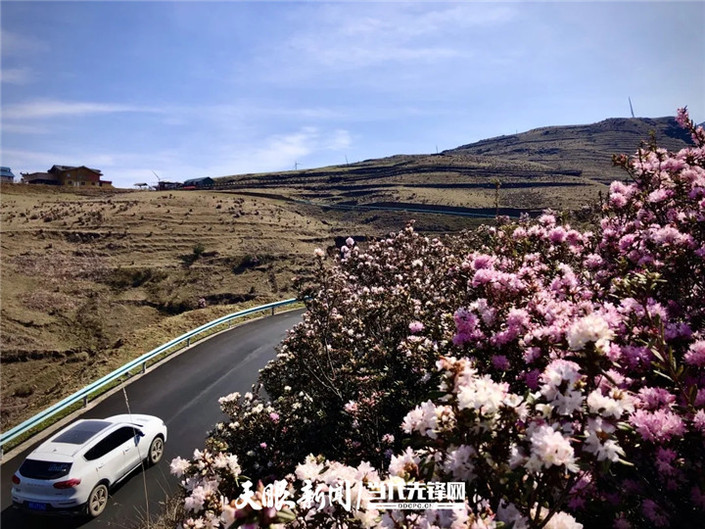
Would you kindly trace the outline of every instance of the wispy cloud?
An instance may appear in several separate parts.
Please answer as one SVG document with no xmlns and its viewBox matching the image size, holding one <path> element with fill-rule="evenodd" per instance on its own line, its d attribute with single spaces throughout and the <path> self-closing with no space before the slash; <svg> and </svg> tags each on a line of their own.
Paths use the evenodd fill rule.
<svg viewBox="0 0 705 529">
<path fill-rule="evenodd" d="M 1 39 L 2 45 L 2 56 L 14 56 L 27 53 L 40 52 L 48 50 L 49 46 L 43 40 L 7 30 L 3 27 Z"/>
<path fill-rule="evenodd" d="M 341 47 L 328 45 L 325 41 L 321 41 L 315 37 L 308 37 L 299 40 L 295 46 L 325 66 L 340 70 L 361 68 L 389 62 L 432 62 L 466 55 L 466 52 L 448 47 L 438 46 L 414 46 L 400 45 L 388 43 L 384 46 L 380 46 L 370 43 L 358 43 Z"/>
<path fill-rule="evenodd" d="M 253 145 L 251 149 L 244 147 L 237 155 L 227 157 L 215 167 L 210 168 L 214 174 L 229 174 L 254 171 L 292 169 L 297 162 L 301 163 L 307 156 L 319 154 L 325 151 L 340 151 L 352 146 L 352 139 L 350 134 L 347 130 L 339 129 L 331 131 L 322 130 L 317 127 L 303 127 L 289 134 L 273 135 L 263 139 L 259 146 Z"/>
<path fill-rule="evenodd" d="M 2 129 L 3 133 L 10 134 L 34 135 L 39 134 L 48 134 L 51 130 L 50 128 L 42 124 L 38 124 L 34 123 L 32 124 L 8 122 L 2 122 Z"/>
<path fill-rule="evenodd" d="M 400 5 L 392 3 L 365 10 L 370 13 L 360 17 L 350 17 L 338 6 L 329 6 L 306 33 L 299 33 L 291 39 L 290 46 L 302 57 L 334 69 L 362 68 L 387 62 L 406 63 L 427 63 L 470 56 L 475 53 L 461 43 L 463 35 L 478 29 L 494 28 L 515 18 L 515 9 L 509 6 L 463 5 L 449 7 L 425 4 Z"/>
<path fill-rule="evenodd" d="M 0 76 L 2 83 L 18 85 L 25 85 L 29 84 L 35 80 L 34 72 L 28 68 L 9 68 L 1 70 Z"/>
<path fill-rule="evenodd" d="M 123 113 L 127 112 L 150 113 L 163 113 L 163 109 L 115 103 L 81 102 L 76 102 L 52 100 L 38 100 L 38 101 L 8 105 L 3 112 L 3 118 L 12 120 L 33 119 L 41 119 L 58 117 L 81 116 L 96 114 Z"/>
<path fill-rule="evenodd" d="M 120 158 L 114 154 L 108 153 L 91 153 L 85 152 L 79 153 L 64 153 L 44 151 L 37 151 L 17 149 L 3 149 L 3 165 L 8 165 L 30 171 L 41 171 L 46 170 L 55 164 L 78 165 L 86 165 L 100 167 L 114 165 Z"/>
<path fill-rule="evenodd" d="M 323 145 L 325 149 L 330 150 L 339 151 L 348 148 L 352 145 L 352 137 L 348 130 L 340 129 L 333 131 L 330 137 L 326 139 Z"/>
<path fill-rule="evenodd" d="M 340 29 L 341 33 L 357 37 L 364 35 L 383 35 L 396 39 L 406 39 L 419 37 L 425 35 L 443 35 L 450 31 L 465 30 L 481 27 L 494 27 L 509 21 L 515 17 L 515 10 L 508 6 L 494 6 L 490 8 L 486 5 L 481 7 L 470 5 L 459 5 L 449 8 L 440 7 L 432 5 L 430 10 L 426 7 L 409 9 L 408 6 L 400 10 L 396 9 L 393 16 L 382 15 L 365 17 L 350 21 L 345 21 Z"/>
</svg>

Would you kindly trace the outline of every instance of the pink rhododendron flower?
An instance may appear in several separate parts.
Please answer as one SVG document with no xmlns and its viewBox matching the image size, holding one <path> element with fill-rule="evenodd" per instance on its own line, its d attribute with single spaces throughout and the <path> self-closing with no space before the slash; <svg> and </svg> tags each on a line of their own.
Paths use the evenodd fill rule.
<svg viewBox="0 0 705 529">
<path fill-rule="evenodd" d="M 505 371 L 509 369 L 511 364 L 508 359 L 505 355 L 493 355 L 492 360 L 492 365 L 497 369 L 501 370 L 505 370 Z"/>
<path fill-rule="evenodd" d="M 691 345 L 686 353 L 684 357 L 685 362 L 691 365 L 699 367 L 705 367 L 705 340 L 699 340 Z"/>
<path fill-rule="evenodd" d="M 648 441 L 654 441 L 659 442 L 668 440 L 675 436 L 679 436 L 683 434 L 685 430 L 685 426 L 679 415 L 667 410 L 660 409 L 654 412 L 643 410 L 638 410 L 631 416 L 629 420 L 635 427 L 642 438 Z"/>
<path fill-rule="evenodd" d="M 656 503 L 656 502 L 650 499 L 645 499 L 642 504 L 642 510 L 645 515 L 655 527 L 665 527 L 669 525 L 668 517 Z"/>
<path fill-rule="evenodd" d="M 414 321 L 409 324 L 409 329 L 411 333 L 418 333 L 423 331 L 424 327 L 423 323 L 418 321 Z"/>
<path fill-rule="evenodd" d="M 701 410 L 703 409 L 697 411 L 693 419 L 693 424 L 696 429 L 700 431 L 700 433 L 705 434 L 705 410 Z"/>
</svg>

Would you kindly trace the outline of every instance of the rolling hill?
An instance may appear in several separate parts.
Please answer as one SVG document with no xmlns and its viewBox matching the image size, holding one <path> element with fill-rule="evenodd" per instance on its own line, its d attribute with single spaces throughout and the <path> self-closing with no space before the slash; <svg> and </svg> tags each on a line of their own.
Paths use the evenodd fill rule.
<svg viewBox="0 0 705 529">
<path fill-rule="evenodd" d="M 658 144 L 674 151 L 689 144 L 690 139 L 671 117 L 651 119 L 643 118 L 614 118 L 588 125 L 544 127 L 517 134 L 491 138 L 432 155 L 398 155 L 340 166 L 294 171 L 229 176 L 218 179 L 219 185 L 241 190 L 254 189 L 265 190 L 283 197 L 295 197 L 321 204 L 358 205 L 389 205 L 418 204 L 461 207 L 469 210 L 485 208 L 495 203 L 497 182 L 501 185 L 500 206 L 522 210 L 538 210 L 546 208 L 577 208 L 594 201 L 607 182 L 624 177 L 623 171 L 611 165 L 612 154 L 633 153 L 642 141 L 648 141 L 652 134 Z"/>
</svg>

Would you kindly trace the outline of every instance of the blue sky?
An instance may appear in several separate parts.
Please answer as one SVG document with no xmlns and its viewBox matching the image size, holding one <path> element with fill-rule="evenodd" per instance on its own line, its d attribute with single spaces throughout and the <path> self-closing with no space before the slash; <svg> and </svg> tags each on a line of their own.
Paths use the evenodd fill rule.
<svg viewBox="0 0 705 529">
<path fill-rule="evenodd" d="M 0 3 L 2 39 L 2 164 L 18 172 L 45 171 L 54 164 L 97 167 L 120 188 L 156 181 L 153 170 L 163 179 L 181 181 L 187 178 L 325 166 L 402 153 L 430 153 L 494 136 L 543 126 L 591 123 L 610 117 L 629 116 L 629 96 L 639 117 L 674 115 L 677 107 L 687 104 L 697 122 L 705 119 L 705 2 L 379 2 L 95 2 L 4 2 Z"/>
</svg>

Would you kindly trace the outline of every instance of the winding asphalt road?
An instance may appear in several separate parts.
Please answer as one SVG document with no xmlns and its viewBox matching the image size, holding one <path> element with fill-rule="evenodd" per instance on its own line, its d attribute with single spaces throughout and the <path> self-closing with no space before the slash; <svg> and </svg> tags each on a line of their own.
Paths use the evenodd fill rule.
<svg viewBox="0 0 705 529">
<path fill-rule="evenodd" d="M 256 380 L 258 372 L 275 354 L 275 348 L 285 336 L 287 331 L 301 319 L 302 309 L 255 320 L 208 339 L 146 374 L 126 387 L 131 412 L 156 415 L 164 420 L 168 428 L 168 440 L 162 462 L 144 472 L 149 500 L 149 511 L 152 516 L 160 510 L 160 504 L 166 496 L 178 492 L 178 480 L 169 474 L 169 462 L 176 456 L 190 458 L 195 448 L 203 448 L 206 433 L 224 417 L 218 406 L 218 398 L 236 391 L 243 393 L 249 391 Z M 142 520 L 146 519 L 145 482 L 142 471 L 138 470 L 112 492 L 107 509 L 100 517 L 94 520 L 35 517 L 24 517 L 11 507 L 11 477 L 33 447 L 4 463 L 0 469 L 0 525 L 2 529 L 43 528 L 133 528 Z M 81 418 L 98 418 L 127 412 L 124 395 L 120 390 L 83 414 Z"/>
</svg>

